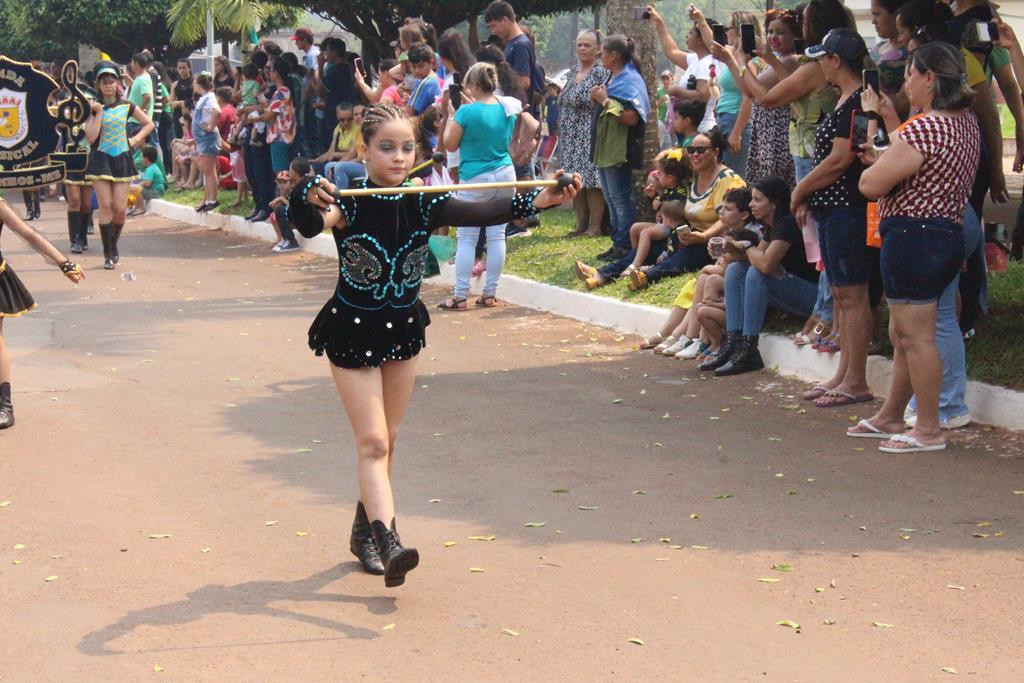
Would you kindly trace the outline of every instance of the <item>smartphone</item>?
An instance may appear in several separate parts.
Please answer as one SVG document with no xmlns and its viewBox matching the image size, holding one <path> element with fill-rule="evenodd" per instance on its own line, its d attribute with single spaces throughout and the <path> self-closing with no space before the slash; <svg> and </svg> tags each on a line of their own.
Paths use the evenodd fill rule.
<svg viewBox="0 0 1024 683">
<path fill-rule="evenodd" d="M 650 21 L 652 15 L 647 10 L 645 6 L 638 7 L 633 7 L 634 19 L 640 21 Z"/>
<path fill-rule="evenodd" d="M 998 29 L 996 22 L 978 22 L 976 25 L 977 38 L 980 43 L 987 44 L 996 42 L 999 38 Z"/>
<path fill-rule="evenodd" d="M 724 25 L 716 24 L 711 26 L 714 41 L 723 46 L 727 44 L 727 29 Z"/>
<path fill-rule="evenodd" d="M 880 94 L 879 75 L 878 69 L 865 69 L 863 73 L 863 86 L 865 90 L 872 88 L 876 94 Z"/>
<path fill-rule="evenodd" d="M 356 57 L 353 62 L 355 68 L 365 81 L 366 76 L 366 72 L 364 71 L 362 58 Z"/>
<path fill-rule="evenodd" d="M 756 48 L 756 39 L 755 26 L 752 24 L 741 24 L 740 28 L 741 48 L 744 53 L 748 55 L 753 55 Z"/>
<path fill-rule="evenodd" d="M 871 120 L 869 116 L 859 111 L 855 111 L 851 124 L 850 141 L 850 146 L 851 150 L 860 150 L 863 145 L 867 142 L 868 136 L 868 128 Z"/>
<path fill-rule="evenodd" d="M 452 103 L 454 109 L 457 111 L 461 105 L 461 96 L 462 74 L 459 72 L 453 72 L 452 77 L 452 81 L 448 88 L 449 92 L 449 98 Z"/>
<path fill-rule="evenodd" d="M 806 41 L 802 38 L 794 38 L 794 52 L 798 55 L 803 55 L 805 51 L 806 47 Z"/>
</svg>

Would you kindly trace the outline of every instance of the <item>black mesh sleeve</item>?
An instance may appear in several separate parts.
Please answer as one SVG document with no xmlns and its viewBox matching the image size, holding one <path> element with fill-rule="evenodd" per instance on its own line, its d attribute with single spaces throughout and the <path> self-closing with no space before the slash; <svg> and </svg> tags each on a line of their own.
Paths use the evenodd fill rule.
<svg viewBox="0 0 1024 683">
<path fill-rule="evenodd" d="M 492 225 L 528 217 L 540 213 L 540 209 L 536 208 L 533 203 L 541 189 L 535 189 L 525 193 L 515 195 L 511 198 L 503 198 L 482 202 L 469 202 L 450 197 L 443 201 L 437 203 L 435 210 L 431 212 L 428 219 L 430 229 L 443 226 L 469 226 Z"/>
</svg>

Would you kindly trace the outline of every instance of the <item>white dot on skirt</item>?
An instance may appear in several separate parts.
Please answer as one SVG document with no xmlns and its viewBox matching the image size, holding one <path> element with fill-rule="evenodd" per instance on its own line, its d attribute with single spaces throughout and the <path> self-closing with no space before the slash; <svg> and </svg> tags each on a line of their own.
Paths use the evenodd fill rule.
<svg viewBox="0 0 1024 683">
<path fill-rule="evenodd" d="M 332 308 L 331 311 L 332 314 L 336 314 L 337 313 L 337 309 L 336 308 Z"/>
<path fill-rule="evenodd" d="M 390 329 L 394 326 L 393 325 L 391 322 L 387 322 L 386 325 L 387 328 Z"/>
<path fill-rule="evenodd" d="M 368 350 L 367 350 L 365 355 L 368 357 L 372 356 L 372 351 Z"/>
<path fill-rule="evenodd" d="M 361 322 L 360 318 L 356 317 L 354 320 L 355 325 L 356 324 L 358 324 Z"/>
<path fill-rule="evenodd" d="M 408 324 L 409 322 L 410 324 L 414 322 L 414 320 L 411 316 L 408 320 Z"/>
</svg>

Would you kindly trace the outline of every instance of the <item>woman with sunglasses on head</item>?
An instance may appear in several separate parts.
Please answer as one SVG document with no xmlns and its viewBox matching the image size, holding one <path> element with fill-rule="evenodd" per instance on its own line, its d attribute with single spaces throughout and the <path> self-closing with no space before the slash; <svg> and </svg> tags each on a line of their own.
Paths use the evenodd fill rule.
<svg viewBox="0 0 1024 683">
<path fill-rule="evenodd" d="M 119 96 L 120 81 L 118 68 L 111 61 L 98 62 L 95 70 L 99 101 L 93 102 L 91 115 L 84 127 L 91 149 L 85 179 L 92 183 L 98 200 L 100 229 L 104 252 L 104 269 L 112 270 L 119 261 L 118 243 L 125 221 L 129 183 L 139 175 L 133 159 L 133 150 L 144 144 L 155 126 L 144 111 Z M 134 119 L 141 127 L 130 139 L 127 133 L 128 118 Z"/>
</svg>

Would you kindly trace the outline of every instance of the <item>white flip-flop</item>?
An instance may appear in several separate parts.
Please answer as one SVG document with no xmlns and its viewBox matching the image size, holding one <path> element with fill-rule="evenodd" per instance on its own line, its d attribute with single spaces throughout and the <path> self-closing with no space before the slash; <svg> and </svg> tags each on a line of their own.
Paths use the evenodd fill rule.
<svg viewBox="0 0 1024 683">
<path fill-rule="evenodd" d="M 902 453 L 925 452 L 938 451 L 945 450 L 947 446 L 946 442 L 932 445 L 925 445 L 917 439 L 907 434 L 895 434 L 889 440 L 896 443 L 906 444 L 908 447 L 904 448 L 898 447 L 897 448 L 891 447 L 879 446 L 879 451 L 887 453 Z"/>
<path fill-rule="evenodd" d="M 854 428 L 860 428 L 867 431 L 859 432 L 854 432 L 850 430 L 846 431 L 846 436 L 853 438 L 869 438 L 889 440 L 897 435 L 885 432 L 876 427 L 866 420 L 862 418 Z"/>
</svg>

